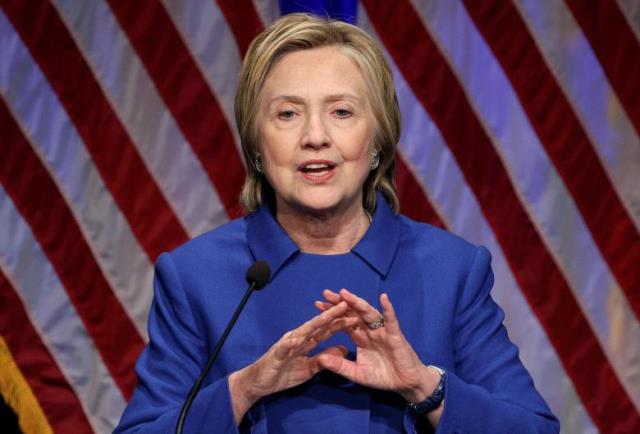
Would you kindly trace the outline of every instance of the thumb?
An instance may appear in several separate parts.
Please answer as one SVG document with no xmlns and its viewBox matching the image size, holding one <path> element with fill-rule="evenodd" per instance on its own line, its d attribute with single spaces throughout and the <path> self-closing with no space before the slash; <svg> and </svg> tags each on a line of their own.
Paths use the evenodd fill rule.
<svg viewBox="0 0 640 434">
<path fill-rule="evenodd" d="M 346 357 L 348 353 L 348 349 L 344 346 L 342 345 L 338 345 L 327 348 L 318 354 L 316 357 L 321 355 L 324 354 L 328 354 L 337 356 L 342 358 Z"/>
<path fill-rule="evenodd" d="M 319 362 L 320 356 L 327 355 L 331 357 L 344 358 L 348 353 L 348 349 L 342 345 L 338 345 L 327 348 L 321 352 L 310 358 L 309 362 L 314 375 L 323 369 L 327 368 Z"/>
<path fill-rule="evenodd" d="M 345 358 L 347 353 L 346 348 L 341 349 L 337 355 L 336 352 L 331 349 L 337 347 L 332 347 L 316 355 L 319 366 L 344 377 L 349 380 L 354 381 L 356 369 L 356 363 Z"/>
</svg>

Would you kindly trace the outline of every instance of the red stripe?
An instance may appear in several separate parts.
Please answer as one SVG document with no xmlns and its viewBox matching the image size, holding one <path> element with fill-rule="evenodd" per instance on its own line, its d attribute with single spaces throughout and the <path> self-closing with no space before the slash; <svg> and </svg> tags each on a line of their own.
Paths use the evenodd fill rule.
<svg viewBox="0 0 640 434">
<path fill-rule="evenodd" d="M 605 72 L 611 84 L 635 128 L 636 132 L 640 134 L 640 93 L 638 81 L 640 74 L 640 44 L 615 1 L 591 0 L 567 0 L 567 4 L 587 37 Z"/>
<path fill-rule="evenodd" d="M 0 304 L 3 308 L 3 313 L 0 317 L 0 333 L 6 340 L 12 355 L 22 374 L 33 392 L 54 432 L 93 433 L 92 429 L 77 397 L 31 323 L 22 302 L 8 280 L 0 269 Z"/>
<path fill-rule="evenodd" d="M 251 42 L 260 32 L 263 26 L 254 6 L 252 0 L 216 0 L 234 35 L 240 51 L 243 57 L 246 53 Z"/>
<path fill-rule="evenodd" d="M 519 200 L 508 177 L 507 172 L 475 114 L 453 72 L 407 1 L 399 1 L 392 4 L 367 0 L 364 3 L 375 27 L 417 97 L 437 125 L 461 168 L 500 244 L 522 291 L 547 333 L 593 420 L 602 430 L 610 433 L 613 427 L 637 433 L 640 428 L 640 418 L 625 390 L 614 372 L 562 274 L 553 260 Z"/>
<path fill-rule="evenodd" d="M 400 212 L 413 219 L 426 222 L 445 229 L 445 224 L 432 206 L 427 196 L 411 170 L 400 153 L 396 153 L 396 183 L 401 207 Z"/>
<path fill-rule="evenodd" d="M 19 211 L 28 223 L 66 289 L 79 315 L 97 346 L 107 367 L 125 397 L 129 397 L 135 385 L 134 364 L 144 345 L 143 341 L 130 319 L 114 295 L 96 261 L 72 213 L 61 194 L 15 122 L 4 101 L 0 97 L 0 156 L 0 180 Z"/>
<path fill-rule="evenodd" d="M 108 188 L 152 262 L 161 253 L 185 242 L 188 237 L 137 152 L 131 139 L 111 107 L 76 45 L 57 12 L 49 2 L 32 0 L 14 1 L 0 0 L 0 4 L 4 9 L 8 17 L 53 87 L 83 140 Z"/>
<path fill-rule="evenodd" d="M 157 0 L 140 1 L 120 0 L 109 0 L 110 6 L 157 87 L 161 96 L 216 188 L 219 196 L 229 216 L 233 218 L 240 215 L 239 197 L 245 176 L 244 167 L 234 143 L 233 135 L 215 98 L 163 5 Z"/>
<path fill-rule="evenodd" d="M 499 0 L 479 1 L 464 1 L 469 14 L 486 40 L 511 81 L 529 119 L 552 161 L 574 199 L 580 212 L 603 256 L 624 292 L 636 317 L 640 320 L 640 235 L 613 186 L 574 111 L 544 60 L 520 15 L 512 3 Z M 634 63 L 640 64 L 640 57 L 629 62 L 632 68 Z M 628 79 L 637 82 L 639 75 L 630 75 Z M 640 95 L 636 82 L 633 95 Z"/>
</svg>

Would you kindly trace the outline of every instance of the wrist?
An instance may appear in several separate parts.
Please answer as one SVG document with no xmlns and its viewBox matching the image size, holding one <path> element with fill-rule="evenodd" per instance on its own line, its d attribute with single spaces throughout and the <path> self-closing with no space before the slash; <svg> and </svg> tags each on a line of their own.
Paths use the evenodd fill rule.
<svg viewBox="0 0 640 434">
<path fill-rule="evenodd" d="M 445 371 L 435 366 L 430 365 L 427 367 L 438 373 L 440 377 L 435 389 L 427 398 L 421 401 L 409 401 L 408 406 L 413 412 L 419 415 L 429 415 L 436 414 L 434 428 L 437 424 L 440 417 L 445 396 L 446 383 L 445 379 L 446 375 Z"/>
<path fill-rule="evenodd" d="M 263 397 L 255 387 L 251 371 L 252 365 L 250 365 L 233 373 L 229 377 L 229 387 L 232 394 L 236 397 L 241 398 L 250 407 Z"/>
<path fill-rule="evenodd" d="M 403 398 L 408 402 L 421 402 L 428 398 L 435 390 L 440 380 L 440 376 L 439 372 L 422 364 L 416 382 L 409 388 L 400 393 Z"/>
<path fill-rule="evenodd" d="M 233 372 L 228 378 L 228 384 L 235 421 L 237 425 L 239 425 L 245 414 L 262 396 L 256 392 L 252 386 L 251 375 L 250 371 L 251 365 L 238 371 Z"/>
</svg>

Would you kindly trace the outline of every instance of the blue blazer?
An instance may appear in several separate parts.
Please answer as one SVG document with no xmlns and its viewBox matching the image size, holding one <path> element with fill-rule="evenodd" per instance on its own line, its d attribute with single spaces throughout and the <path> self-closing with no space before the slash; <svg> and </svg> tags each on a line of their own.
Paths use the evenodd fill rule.
<svg viewBox="0 0 640 434">
<path fill-rule="evenodd" d="M 298 387 L 266 397 L 251 408 L 238 428 L 234 421 L 227 380 L 229 374 L 253 362 L 285 333 L 317 314 L 313 301 L 321 298 L 321 290 L 347 288 L 377 306 L 380 292 L 388 292 L 403 331 L 422 361 L 446 369 L 446 400 L 437 433 L 557 433 L 560 426 L 532 382 L 503 326 L 503 312 L 489 296 L 493 281 L 489 252 L 437 228 L 394 214 L 379 194 L 377 208 L 367 233 L 349 253 L 338 255 L 317 255 L 300 252 L 266 207 L 205 234 L 158 259 L 154 284 L 155 295 L 149 319 L 149 343 L 136 365 L 138 385 L 115 433 L 150 432 L 173 432 L 181 406 L 246 289 L 245 271 L 257 258 L 269 261 L 273 277 L 264 289 L 253 294 L 195 400 L 188 415 L 185 432 L 250 433 L 374 433 L 429 432 L 430 428 L 417 421 L 398 394 L 365 388 L 325 371 Z M 356 350 L 346 335 L 338 334 L 316 350 L 339 343 Z"/>
</svg>

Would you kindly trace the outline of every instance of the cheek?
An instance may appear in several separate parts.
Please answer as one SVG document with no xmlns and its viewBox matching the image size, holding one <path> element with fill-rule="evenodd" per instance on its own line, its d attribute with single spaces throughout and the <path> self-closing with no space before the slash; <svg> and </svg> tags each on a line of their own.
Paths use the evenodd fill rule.
<svg viewBox="0 0 640 434">
<path fill-rule="evenodd" d="M 360 134 L 354 135 L 349 138 L 350 139 L 343 148 L 343 158 L 348 161 L 358 164 L 358 166 L 363 165 L 368 166 L 371 152 L 373 152 L 373 140 L 371 135 L 367 132 L 363 132 Z"/>
<path fill-rule="evenodd" d="M 289 164 L 292 158 L 292 153 L 290 149 L 289 142 L 290 142 L 284 134 L 275 134 L 272 132 L 265 131 L 261 136 L 260 150 L 263 160 L 266 166 L 283 166 Z"/>
<path fill-rule="evenodd" d="M 266 147 L 263 151 L 263 156 L 264 162 L 267 167 L 280 167 L 284 165 L 286 161 L 286 157 L 281 150 L 275 148 L 267 149 Z"/>
</svg>

